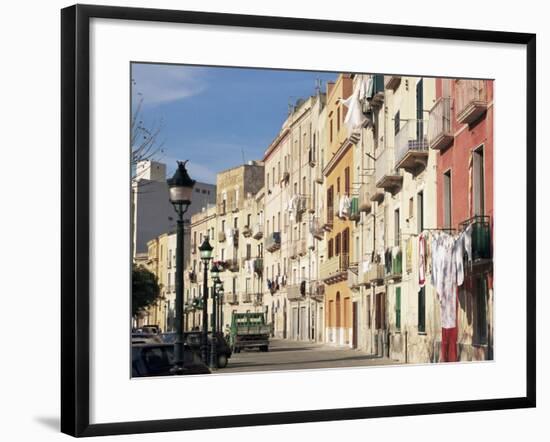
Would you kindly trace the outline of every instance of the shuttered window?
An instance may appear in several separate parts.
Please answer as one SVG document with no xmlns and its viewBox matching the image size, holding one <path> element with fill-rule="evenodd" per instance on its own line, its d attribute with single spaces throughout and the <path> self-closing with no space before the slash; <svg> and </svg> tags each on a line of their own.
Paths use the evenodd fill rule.
<svg viewBox="0 0 550 442">
<path fill-rule="evenodd" d="M 395 306 L 396 322 L 395 320 L 396 325 L 396 329 L 400 330 L 401 328 L 401 287 L 396 287 L 395 290 L 395 302 L 396 302 Z"/>
</svg>

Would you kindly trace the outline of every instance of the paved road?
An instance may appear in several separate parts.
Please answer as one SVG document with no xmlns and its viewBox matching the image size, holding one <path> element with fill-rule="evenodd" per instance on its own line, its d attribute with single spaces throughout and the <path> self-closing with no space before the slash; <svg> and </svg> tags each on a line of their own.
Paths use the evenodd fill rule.
<svg viewBox="0 0 550 442">
<path fill-rule="evenodd" d="M 219 370 L 220 373 L 285 370 L 366 366 L 381 365 L 388 365 L 396 362 L 386 358 L 378 358 L 357 350 L 335 347 L 326 345 L 285 340 L 271 340 L 269 352 L 263 352 L 253 349 L 232 355 L 226 368 Z"/>
</svg>

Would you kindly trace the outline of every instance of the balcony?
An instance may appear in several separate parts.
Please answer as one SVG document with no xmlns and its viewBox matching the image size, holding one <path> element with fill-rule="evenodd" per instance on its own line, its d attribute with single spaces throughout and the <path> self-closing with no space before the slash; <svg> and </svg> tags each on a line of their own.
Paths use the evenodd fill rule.
<svg viewBox="0 0 550 442">
<path fill-rule="evenodd" d="M 376 282 L 381 282 L 384 280 L 385 272 L 384 266 L 381 264 L 375 263 L 371 263 L 371 264 L 370 268 L 366 274 L 365 279 L 373 284 L 378 283 Z"/>
<path fill-rule="evenodd" d="M 351 203 L 349 219 L 353 221 L 359 221 L 360 219 L 359 202 L 359 198 L 357 197 L 352 197 L 351 199 Z"/>
<path fill-rule="evenodd" d="M 189 271 L 188 274 L 189 281 L 192 283 L 196 283 L 197 281 L 197 276 L 196 272 L 192 271 Z"/>
<path fill-rule="evenodd" d="M 429 115 L 428 132 L 428 143 L 430 148 L 437 150 L 444 150 L 452 144 L 454 140 L 451 123 L 452 98 L 439 98 L 431 110 Z"/>
<path fill-rule="evenodd" d="M 241 302 L 244 303 L 252 303 L 253 299 L 253 295 L 250 293 L 245 293 L 241 294 Z"/>
<path fill-rule="evenodd" d="M 253 262 L 253 266 L 254 272 L 255 273 L 259 276 L 261 276 L 263 273 L 263 258 L 255 258 Z"/>
<path fill-rule="evenodd" d="M 280 249 L 281 245 L 281 237 L 280 232 L 273 232 L 267 236 L 265 244 L 266 248 L 266 250 L 272 253 Z"/>
<path fill-rule="evenodd" d="M 478 120 L 487 110 L 487 96 L 486 81 L 482 80 L 457 80 L 455 84 L 456 110 L 456 119 L 458 123 L 465 124 L 471 124 Z"/>
<path fill-rule="evenodd" d="M 304 282 L 305 283 L 296 284 L 287 286 L 287 298 L 289 301 L 293 301 L 300 300 L 305 298 L 306 291 L 305 290 L 306 283 Z"/>
<path fill-rule="evenodd" d="M 253 232 L 253 238 L 257 240 L 261 239 L 263 236 L 263 225 L 259 223 L 258 223 L 254 225 Z"/>
<path fill-rule="evenodd" d="M 303 256 L 305 256 L 307 253 L 307 241 L 304 237 L 304 239 L 301 239 L 298 243 L 298 255 Z"/>
<path fill-rule="evenodd" d="M 330 205 L 328 205 L 326 209 L 323 213 L 322 216 L 323 214 L 322 226 L 325 231 L 329 231 L 332 230 L 334 219 L 334 204 Z"/>
<path fill-rule="evenodd" d="M 231 304 L 238 304 L 238 295 L 235 293 L 225 293 L 224 295 L 224 299 L 226 303 Z"/>
<path fill-rule="evenodd" d="M 315 167 L 316 163 L 315 153 L 314 149 L 310 147 L 308 150 L 308 163 L 310 166 L 311 167 Z"/>
<path fill-rule="evenodd" d="M 226 235 L 224 231 L 220 230 L 218 233 L 218 242 L 225 242 L 226 240 Z"/>
<path fill-rule="evenodd" d="M 289 181 L 290 175 L 288 171 L 284 171 L 281 178 L 280 183 L 281 184 Z"/>
<path fill-rule="evenodd" d="M 341 254 L 340 255 L 334 256 L 321 263 L 320 268 L 320 275 L 321 279 L 330 284 L 343 281 L 347 279 L 347 270 L 349 266 L 349 254 Z"/>
<path fill-rule="evenodd" d="M 319 167 L 316 171 L 315 173 L 314 180 L 316 183 L 321 184 L 324 182 L 324 176 L 322 171 L 323 167 Z"/>
<path fill-rule="evenodd" d="M 492 259 L 492 244 L 491 239 L 490 216 L 476 216 L 461 223 L 460 225 L 463 230 L 467 229 L 471 229 L 471 240 L 472 254 L 471 258 L 473 266 L 474 265 L 482 264 Z"/>
<path fill-rule="evenodd" d="M 355 291 L 359 289 L 359 279 L 358 270 L 357 266 L 354 267 L 350 266 L 347 271 L 347 280 L 348 286 L 350 289 Z"/>
<path fill-rule="evenodd" d="M 322 302 L 324 301 L 325 288 L 325 284 L 321 281 L 311 281 L 309 285 L 309 294 L 310 298 L 314 299 L 315 301 Z"/>
<path fill-rule="evenodd" d="M 385 264 L 385 276 L 386 280 L 391 280 L 396 281 L 401 280 L 403 268 L 402 263 L 403 259 L 402 252 L 399 246 L 396 253 L 391 252 L 391 259 L 387 260 Z"/>
<path fill-rule="evenodd" d="M 263 294 L 261 293 L 256 293 L 252 295 L 253 297 L 253 304 L 256 308 L 257 307 L 263 306 Z"/>
<path fill-rule="evenodd" d="M 394 194 L 401 189 L 403 180 L 403 178 L 395 168 L 394 165 L 394 153 L 393 149 L 386 147 L 379 155 L 376 161 L 376 168 L 375 177 L 376 187 L 383 189 Z"/>
<path fill-rule="evenodd" d="M 243 236 L 248 238 L 248 237 L 252 236 L 252 230 L 249 226 L 245 226 L 242 231 L 242 234 Z"/>
<path fill-rule="evenodd" d="M 319 240 L 322 240 L 324 236 L 324 231 L 320 220 L 318 216 L 313 216 L 310 220 L 310 232 L 313 236 L 315 238 Z"/>
<path fill-rule="evenodd" d="M 359 211 L 367 214 L 371 212 L 372 208 L 372 203 L 371 199 L 372 193 L 372 187 L 370 180 L 365 183 L 361 184 L 359 189 L 358 206 Z"/>
<path fill-rule="evenodd" d="M 384 80 L 385 84 L 384 84 L 386 89 L 390 89 L 394 91 L 398 88 L 401 82 L 401 78 L 400 76 L 390 75 L 386 75 Z"/>
<path fill-rule="evenodd" d="M 314 198 L 310 196 L 311 197 L 306 198 L 306 208 L 309 214 L 310 213 L 315 213 L 315 200 Z"/>
<path fill-rule="evenodd" d="M 197 247 L 196 243 L 192 242 L 191 245 L 191 254 L 196 254 L 197 248 Z"/>
<path fill-rule="evenodd" d="M 298 257 L 298 243 L 295 241 L 290 245 L 289 250 L 289 256 L 291 260 L 297 259 Z"/>
<path fill-rule="evenodd" d="M 237 259 L 226 259 L 224 263 L 224 269 L 233 272 L 238 272 L 239 270 L 239 263 Z"/>
<path fill-rule="evenodd" d="M 226 208 L 227 202 L 228 201 L 224 200 L 223 201 L 217 204 L 217 214 L 220 215 L 225 215 L 227 211 Z"/>
<path fill-rule="evenodd" d="M 427 123 L 422 120 L 407 120 L 395 137 L 396 169 L 402 168 L 408 172 L 415 174 L 422 170 L 426 167 L 428 159 L 428 145 L 427 140 L 424 134 L 424 129 Z"/>
<path fill-rule="evenodd" d="M 371 97 L 367 99 L 369 103 L 372 107 L 378 107 L 382 105 L 384 101 L 384 75 L 372 75 L 372 86 L 373 88 Z"/>
</svg>

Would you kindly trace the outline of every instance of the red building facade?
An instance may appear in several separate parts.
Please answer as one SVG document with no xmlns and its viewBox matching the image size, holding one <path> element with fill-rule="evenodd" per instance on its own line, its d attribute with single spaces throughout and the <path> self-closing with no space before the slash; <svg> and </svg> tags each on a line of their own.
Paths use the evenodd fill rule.
<svg viewBox="0 0 550 442">
<path fill-rule="evenodd" d="M 493 198 L 493 157 L 494 153 L 493 136 L 493 80 L 470 80 L 436 79 L 436 102 L 430 113 L 429 137 L 430 147 L 439 151 L 437 162 L 437 227 L 456 235 L 471 226 L 468 231 L 472 233 L 472 253 L 471 260 L 466 259 L 464 284 L 457 289 L 456 333 L 451 334 L 456 341 L 456 359 L 461 360 L 484 360 L 493 358 L 493 269 L 492 265 L 494 213 Z"/>
</svg>

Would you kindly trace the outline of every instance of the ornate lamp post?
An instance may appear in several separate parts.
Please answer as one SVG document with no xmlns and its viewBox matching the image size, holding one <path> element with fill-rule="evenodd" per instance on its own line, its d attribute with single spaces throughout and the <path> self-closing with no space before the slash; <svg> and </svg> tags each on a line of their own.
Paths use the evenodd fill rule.
<svg viewBox="0 0 550 442">
<path fill-rule="evenodd" d="M 203 314 L 202 329 L 201 352 L 202 359 L 204 363 L 208 363 L 208 281 L 207 277 L 209 263 L 212 258 L 213 247 L 210 245 L 208 236 L 205 236 L 202 244 L 198 248 L 200 253 L 200 257 L 203 262 L 203 271 L 204 275 L 203 284 Z"/>
<path fill-rule="evenodd" d="M 217 359 L 217 333 L 216 335 L 217 327 L 217 305 L 216 303 L 218 295 L 218 290 L 221 283 L 219 276 L 220 269 L 217 264 L 214 264 L 211 269 L 211 273 L 213 285 L 212 290 L 212 318 L 211 322 L 212 332 L 211 346 L 209 366 L 212 368 L 218 368 Z"/>
<path fill-rule="evenodd" d="M 176 272 L 175 279 L 176 301 L 175 311 L 176 321 L 176 339 L 174 344 L 175 366 L 175 370 L 180 373 L 183 369 L 184 353 L 184 328 L 183 305 L 183 297 L 184 289 L 183 285 L 184 231 L 184 224 L 183 217 L 191 203 L 192 192 L 195 181 L 190 178 L 185 166 L 187 161 L 178 161 L 178 166 L 172 178 L 167 180 L 169 188 L 169 198 L 177 214 L 177 236 L 176 259 Z"/>
<path fill-rule="evenodd" d="M 222 333 L 223 333 L 223 328 L 222 330 L 223 325 L 222 316 L 222 308 L 224 301 L 224 287 L 222 282 L 220 282 L 220 284 L 219 288 L 217 292 L 217 299 L 218 311 L 217 320 L 218 318 L 217 330 Z"/>
</svg>

